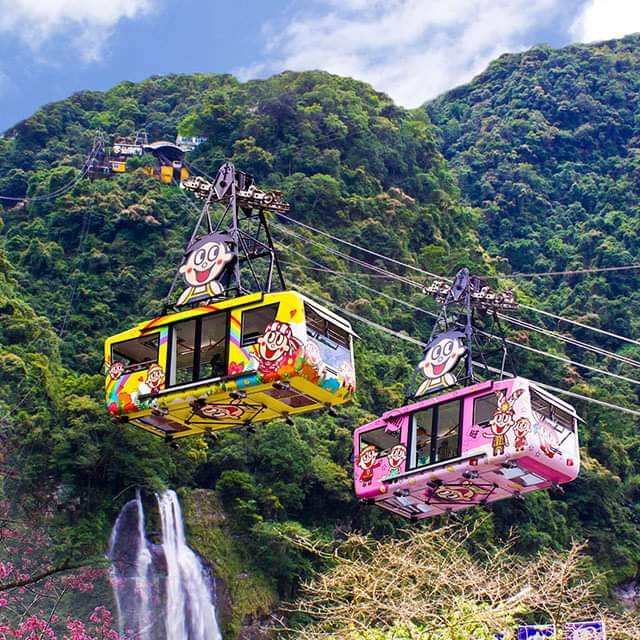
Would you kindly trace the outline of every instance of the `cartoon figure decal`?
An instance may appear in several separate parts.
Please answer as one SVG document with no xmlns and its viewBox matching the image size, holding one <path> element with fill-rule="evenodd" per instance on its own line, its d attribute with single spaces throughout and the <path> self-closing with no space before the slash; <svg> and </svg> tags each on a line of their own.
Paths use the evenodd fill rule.
<svg viewBox="0 0 640 640">
<path fill-rule="evenodd" d="M 372 484 L 374 473 L 374 469 L 381 463 L 377 462 L 378 451 L 374 445 L 367 445 L 359 454 L 357 464 L 362 470 L 360 477 L 360 482 L 365 486 Z"/>
<path fill-rule="evenodd" d="M 401 471 L 401 467 L 407 456 L 405 445 L 399 444 L 393 447 L 388 454 L 387 459 L 390 469 L 387 477 L 391 478 L 397 476 Z"/>
<path fill-rule="evenodd" d="M 516 451 L 520 452 L 524 451 L 527 445 L 527 435 L 530 431 L 531 427 L 530 422 L 527 418 L 520 418 L 514 423 L 513 430 L 515 437 L 515 441 L 514 443 Z"/>
<path fill-rule="evenodd" d="M 304 355 L 305 359 L 312 367 L 316 369 L 318 375 L 321 377 L 325 374 L 326 368 L 321 356 L 320 349 L 317 343 L 313 340 L 309 339 L 304 346 Z"/>
<path fill-rule="evenodd" d="M 124 363 L 121 361 L 114 361 L 110 366 L 108 370 L 108 377 L 109 375 L 113 381 L 118 380 L 122 374 L 124 370 Z"/>
<path fill-rule="evenodd" d="M 291 327 L 288 323 L 274 321 L 266 327 L 265 332 L 257 341 L 254 347 L 258 362 L 258 372 L 263 376 L 264 381 L 268 381 L 277 374 L 279 368 L 287 364 L 293 365 L 296 356 L 302 345 L 300 341 L 294 337 Z"/>
<path fill-rule="evenodd" d="M 232 242 L 231 237 L 226 234 L 213 233 L 198 239 L 189 246 L 184 264 L 178 270 L 182 274 L 187 287 L 181 295 L 177 303 L 178 306 L 218 296 L 224 293 L 224 289 L 219 280 L 225 271 L 227 264 L 234 258 L 234 253 L 230 250 L 228 245 Z"/>
<path fill-rule="evenodd" d="M 489 423 L 490 434 L 484 434 L 484 437 L 492 439 L 493 456 L 503 455 L 505 451 L 505 447 L 509 445 L 507 434 L 515 423 L 513 406 L 523 393 L 523 389 L 517 389 L 507 398 L 506 393 L 502 391 L 496 392 L 497 400 L 497 408 Z"/>
<path fill-rule="evenodd" d="M 349 362 L 343 362 L 340 368 L 339 374 L 342 380 L 342 386 L 352 393 L 355 391 L 355 374 L 353 368 Z"/>
<path fill-rule="evenodd" d="M 140 379 L 140 384 L 138 388 L 138 395 L 155 395 L 160 391 L 165 380 L 164 369 L 156 363 L 153 363 L 148 370 L 146 379 Z"/>
<path fill-rule="evenodd" d="M 429 489 L 426 493 L 427 497 L 435 496 L 439 500 L 446 502 L 470 502 L 476 499 L 480 499 L 490 494 L 492 490 L 492 485 L 483 485 L 475 484 L 469 481 L 464 481 L 458 484 L 444 484 L 439 486 L 434 489 Z"/>
<path fill-rule="evenodd" d="M 205 403 L 194 406 L 193 410 L 195 414 L 202 418 L 209 420 L 239 419 L 244 415 L 245 409 L 237 404 L 223 404 Z"/>
<path fill-rule="evenodd" d="M 420 385 L 415 395 L 419 396 L 436 390 L 454 385 L 458 380 L 452 372 L 461 358 L 466 352 L 466 348 L 463 343 L 464 334 L 459 331 L 449 331 L 436 337 L 427 347 L 423 359 L 418 365 L 426 379 Z"/>
<path fill-rule="evenodd" d="M 551 459 L 557 454 L 561 453 L 559 446 L 559 435 L 554 428 L 550 424 L 543 422 L 536 425 L 538 435 L 540 442 L 540 449 L 544 455 Z"/>
</svg>

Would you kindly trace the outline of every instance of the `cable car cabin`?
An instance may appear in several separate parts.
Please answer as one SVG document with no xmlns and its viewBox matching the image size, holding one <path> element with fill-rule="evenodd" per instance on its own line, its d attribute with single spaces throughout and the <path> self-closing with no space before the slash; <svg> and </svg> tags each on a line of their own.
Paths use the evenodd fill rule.
<svg viewBox="0 0 640 640">
<path fill-rule="evenodd" d="M 105 341 L 106 383 L 106 406 L 113 416 L 169 439 L 287 417 L 348 402 L 355 389 L 352 347 L 352 330 L 349 323 L 299 293 L 290 291 L 265 294 L 258 293 L 225 300 L 159 317 L 110 338 Z"/>
<path fill-rule="evenodd" d="M 511 497 L 568 482 L 576 478 L 580 467 L 576 413 L 574 408 L 522 377 L 497 382 L 489 381 L 428 398 L 386 413 L 380 418 L 357 429 L 354 434 L 354 482 L 357 497 L 395 513 L 416 520 Z"/>
</svg>

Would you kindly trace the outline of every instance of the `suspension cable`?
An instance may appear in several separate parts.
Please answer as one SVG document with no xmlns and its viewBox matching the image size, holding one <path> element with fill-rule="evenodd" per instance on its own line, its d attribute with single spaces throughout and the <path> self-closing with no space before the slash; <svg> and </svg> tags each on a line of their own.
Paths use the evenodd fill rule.
<svg viewBox="0 0 640 640">
<path fill-rule="evenodd" d="M 587 370 L 634 384 L 640 385 L 640 380 L 635 379 L 608 371 L 555 354 L 540 350 L 528 345 L 525 345 L 510 339 L 505 339 L 506 344 L 522 349 Z M 437 314 L 420 307 L 411 304 L 403 300 L 362 284 L 358 281 L 341 276 L 344 279 L 354 283 L 362 288 L 384 297 L 390 299 L 396 303 L 426 314 L 433 317 Z M 496 335 L 480 330 L 477 332 L 491 339 L 501 340 Z M 289 250 L 317 265 L 321 264 L 288 247 L 285 247 Z"/>
<path fill-rule="evenodd" d="M 538 327 L 499 313 L 500 317 L 530 329 L 581 348 L 592 351 L 609 358 L 617 360 L 631 366 L 640 366 L 639 362 L 579 341 L 573 338 L 568 338 L 544 328 Z M 598 373 L 602 373 L 635 384 L 640 384 L 640 381 L 566 358 L 555 354 L 546 354 L 551 358 Z M 294 232 L 277 223 L 278 228 L 306 243 L 316 245 L 341 258 L 360 264 L 360 261 L 340 252 L 336 252 L 322 243 L 319 243 Z M 401 305 L 432 315 L 432 312 L 417 307 L 395 297 L 367 287 L 361 283 L 335 271 L 335 274 L 373 292 L 391 299 Z M 367 268 L 372 268 L 396 279 L 400 282 L 407 284 L 409 283 L 416 287 L 423 288 L 419 283 L 410 280 L 379 268 L 368 264 Z M 507 343 L 522 349 L 529 350 L 541 354 L 547 353 L 508 339 Z M 295 252 L 301 257 L 311 261 L 307 256 L 285 246 L 286 249 Z M 320 263 L 313 261 L 316 267 L 327 267 Z M 479 331 L 484 335 L 495 338 L 495 336 Z"/>
<path fill-rule="evenodd" d="M 359 315 L 339 305 L 328 300 L 315 298 L 316 302 L 330 307 L 349 317 L 383 333 L 412 344 L 424 347 L 425 343 L 413 337 L 401 332 L 396 331 L 369 319 Z M 587 396 L 566 390 L 544 383 L 534 382 L 534 384 L 554 392 L 565 395 L 590 403 L 629 414 L 640 418 L 640 411 L 635 410 Z M 314 299 L 314 297 L 303 291 L 305 296 Z M 505 372 L 508 376 L 513 377 L 513 374 Z M 298 289 L 294 284 L 293 289 Z M 481 365 L 481 363 L 475 363 L 474 364 Z"/>
<path fill-rule="evenodd" d="M 422 273 L 431 277 L 450 282 L 449 278 L 430 273 L 415 266 L 367 249 L 356 244 L 342 239 L 329 233 L 302 222 L 278 212 L 276 215 L 313 233 L 321 235 L 356 249 L 414 271 Z M 595 327 L 555 314 L 526 305 L 520 304 L 520 308 L 535 312 L 588 330 L 633 344 L 640 346 L 640 341 L 635 340 L 618 334 Z M 343 257 L 348 260 L 355 261 L 354 257 L 331 250 L 330 252 Z M 409 281 L 413 286 L 422 287 L 423 285 Z M 309 241 L 314 244 L 322 246 L 322 244 L 314 241 Z M 297 236 L 304 239 L 304 236 Z M 371 268 L 370 264 L 367 268 Z M 325 249 L 328 249 L 325 244 Z M 492 278 L 495 276 L 488 276 Z"/>
</svg>

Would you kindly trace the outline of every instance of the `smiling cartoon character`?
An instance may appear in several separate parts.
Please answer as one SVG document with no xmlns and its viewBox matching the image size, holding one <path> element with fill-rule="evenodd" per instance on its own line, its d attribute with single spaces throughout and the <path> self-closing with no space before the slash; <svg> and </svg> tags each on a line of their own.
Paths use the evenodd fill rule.
<svg viewBox="0 0 640 640">
<path fill-rule="evenodd" d="M 284 364 L 289 360 L 294 358 L 299 349 L 302 347 L 302 343 L 294 337 L 291 327 L 288 323 L 283 323 L 278 321 L 274 321 L 267 326 L 263 335 L 259 337 L 254 347 L 258 361 L 258 371 L 263 375 L 276 373 L 280 366 Z"/>
<path fill-rule="evenodd" d="M 451 386 L 457 382 L 456 376 L 451 372 L 455 367 L 462 356 L 466 353 L 466 349 L 462 341 L 465 336 L 461 331 L 449 331 L 438 336 L 428 345 L 423 359 L 418 365 L 426 378 L 420 385 L 415 395 L 419 396 L 437 389 Z"/>
<path fill-rule="evenodd" d="M 357 464 L 362 470 L 360 477 L 360 481 L 364 487 L 372 483 L 374 474 L 374 468 L 381 464 L 377 462 L 378 452 L 376 447 L 372 445 L 367 445 L 360 452 L 358 457 Z"/>
<path fill-rule="evenodd" d="M 235 256 L 228 246 L 232 241 L 231 237 L 226 234 L 214 234 L 207 235 L 197 240 L 189 246 L 184 264 L 180 267 L 179 272 L 183 275 L 184 281 L 188 285 L 179 298 L 177 305 L 182 305 L 218 296 L 224 293 L 224 289 L 218 280 L 225 270 L 227 265 Z"/>
<path fill-rule="evenodd" d="M 508 431 L 513 427 L 515 423 L 513 406 L 517 400 L 523 393 L 524 389 L 517 389 L 508 398 L 505 391 L 496 391 L 497 401 L 497 407 L 495 412 L 489 423 L 490 434 L 485 434 L 485 437 L 492 439 L 493 456 L 503 455 L 505 451 L 505 447 L 509 445 L 509 441 L 507 437 Z"/>
<path fill-rule="evenodd" d="M 194 409 L 194 413 L 202 418 L 212 420 L 222 420 L 231 418 L 238 419 L 245 413 L 244 408 L 238 405 L 232 404 L 227 405 L 208 403 L 204 403 Z"/>
<path fill-rule="evenodd" d="M 156 363 L 150 365 L 147 374 L 146 379 L 139 378 L 140 382 L 138 389 L 138 395 L 155 395 L 160 391 L 165 380 L 164 369 Z"/>
<path fill-rule="evenodd" d="M 513 426 L 513 431 L 515 436 L 515 440 L 514 444 L 517 451 L 524 451 L 527 445 L 527 435 L 530 431 L 531 427 L 530 422 L 527 418 L 521 418 L 515 422 Z"/>
<path fill-rule="evenodd" d="M 390 469 L 388 477 L 394 477 L 399 475 L 401 465 L 406 459 L 406 446 L 399 444 L 393 447 L 388 454 L 387 459 Z"/>
<path fill-rule="evenodd" d="M 121 361 L 116 361 L 111 364 L 109 368 L 108 373 L 112 380 L 117 380 L 122 374 L 124 370 L 124 363 Z"/>
<path fill-rule="evenodd" d="M 439 486 L 433 490 L 429 489 L 426 494 L 429 499 L 432 494 L 442 501 L 455 503 L 456 502 L 469 502 L 473 500 L 487 495 L 492 492 L 484 486 L 476 485 L 469 481 L 464 481 L 459 484 L 451 484 Z"/>
</svg>

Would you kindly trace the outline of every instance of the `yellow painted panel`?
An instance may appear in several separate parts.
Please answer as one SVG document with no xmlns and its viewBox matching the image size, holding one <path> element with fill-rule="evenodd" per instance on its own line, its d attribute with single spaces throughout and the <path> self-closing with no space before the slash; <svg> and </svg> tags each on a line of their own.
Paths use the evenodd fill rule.
<svg viewBox="0 0 640 640">
<path fill-rule="evenodd" d="M 173 180 L 173 167 L 167 166 L 160 166 L 160 178 L 163 183 L 170 184 Z"/>
<path fill-rule="evenodd" d="M 117 161 L 111 161 L 111 168 L 113 172 L 118 173 L 122 173 L 126 172 L 126 164 L 125 162 Z"/>
</svg>

